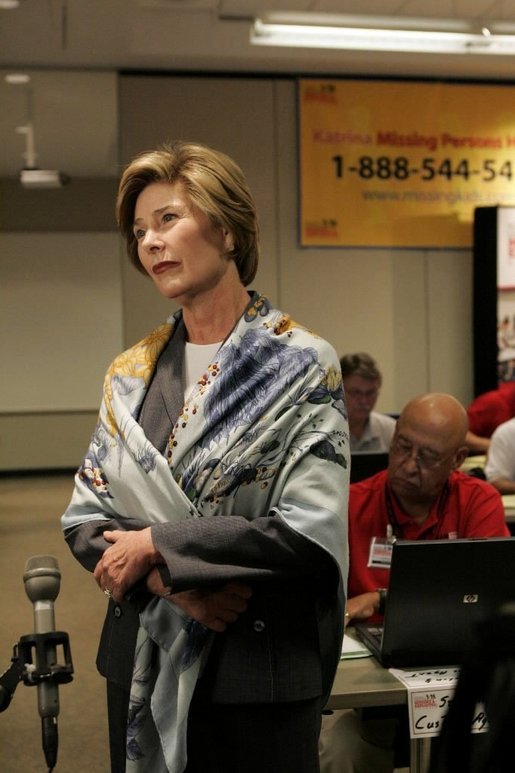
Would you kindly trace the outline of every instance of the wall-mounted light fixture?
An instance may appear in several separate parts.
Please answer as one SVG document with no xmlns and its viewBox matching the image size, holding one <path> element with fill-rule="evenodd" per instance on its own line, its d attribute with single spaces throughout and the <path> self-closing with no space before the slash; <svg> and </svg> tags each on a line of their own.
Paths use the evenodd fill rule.
<svg viewBox="0 0 515 773">
<path fill-rule="evenodd" d="M 272 12 L 256 17 L 251 29 L 250 42 L 255 45 L 398 52 L 499 55 L 515 55 L 515 24 L 507 22 L 474 23 L 470 21 L 450 19 L 442 19 L 364 16 L 316 13 Z"/>
<path fill-rule="evenodd" d="M 20 172 L 20 182 L 23 187 L 36 189 L 59 188 L 69 182 L 70 178 L 58 170 L 40 169 L 37 164 L 37 154 L 35 148 L 33 116 L 33 98 L 31 80 L 30 76 L 24 73 L 8 73 L 5 77 L 5 81 L 10 85 L 24 88 L 26 95 L 26 123 L 15 128 L 18 134 L 25 136 L 25 152 L 21 154 L 24 160 L 24 165 Z"/>
</svg>

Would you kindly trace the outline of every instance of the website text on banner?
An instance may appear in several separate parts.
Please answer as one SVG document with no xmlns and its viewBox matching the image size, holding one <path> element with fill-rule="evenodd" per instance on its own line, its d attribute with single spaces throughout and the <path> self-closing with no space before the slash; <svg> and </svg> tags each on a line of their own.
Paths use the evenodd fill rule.
<svg viewBox="0 0 515 773">
<path fill-rule="evenodd" d="M 382 81 L 301 79 L 298 84 L 300 150 L 301 246 L 349 246 L 467 248 L 472 245 L 474 207 L 490 205 L 515 205 L 515 114 L 512 108 L 515 97 L 515 86 Z"/>
</svg>

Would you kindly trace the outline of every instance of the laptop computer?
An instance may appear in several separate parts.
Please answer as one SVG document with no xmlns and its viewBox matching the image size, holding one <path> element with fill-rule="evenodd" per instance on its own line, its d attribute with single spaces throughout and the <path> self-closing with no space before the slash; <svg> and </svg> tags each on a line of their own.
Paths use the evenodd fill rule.
<svg viewBox="0 0 515 773">
<path fill-rule="evenodd" d="M 389 585 L 383 625 L 362 622 L 356 624 L 356 632 L 371 651 L 385 667 L 418 668 L 459 665 L 477 641 L 476 625 L 493 614 L 504 601 L 515 601 L 515 538 L 491 538 L 424 541 L 397 541 L 393 546 Z"/>
</svg>

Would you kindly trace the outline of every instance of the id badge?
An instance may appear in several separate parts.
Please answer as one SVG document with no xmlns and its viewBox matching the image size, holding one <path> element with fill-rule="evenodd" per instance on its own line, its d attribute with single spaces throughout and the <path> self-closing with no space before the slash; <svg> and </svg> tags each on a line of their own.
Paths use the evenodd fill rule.
<svg viewBox="0 0 515 773">
<path fill-rule="evenodd" d="M 385 538 L 381 538 L 373 537 L 370 544 L 368 564 L 368 568 L 390 568 L 393 546 L 392 541 Z"/>
</svg>

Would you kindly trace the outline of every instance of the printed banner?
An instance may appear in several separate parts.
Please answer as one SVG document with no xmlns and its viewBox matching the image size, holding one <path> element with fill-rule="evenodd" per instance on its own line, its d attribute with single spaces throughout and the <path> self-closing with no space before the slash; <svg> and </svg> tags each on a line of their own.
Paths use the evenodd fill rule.
<svg viewBox="0 0 515 773">
<path fill-rule="evenodd" d="M 300 246 L 349 246 L 465 248 L 472 246 L 474 207 L 515 204 L 515 87 L 503 86 L 383 81 L 301 79 L 298 84 L 300 163 Z"/>
</svg>

